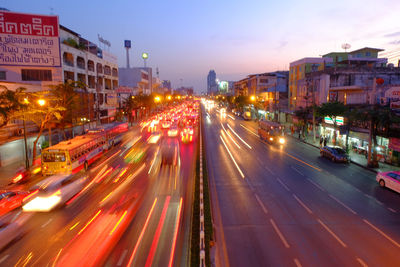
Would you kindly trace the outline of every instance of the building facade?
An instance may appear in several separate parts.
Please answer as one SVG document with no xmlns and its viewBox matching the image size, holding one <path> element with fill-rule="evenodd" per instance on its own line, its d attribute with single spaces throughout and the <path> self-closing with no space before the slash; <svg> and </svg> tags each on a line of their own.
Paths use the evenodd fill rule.
<svg viewBox="0 0 400 267">
<path fill-rule="evenodd" d="M 212 95 L 217 93 L 218 91 L 218 87 L 216 73 L 214 70 L 210 70 L 207 77 L 207 94 Z"/>
</svg>

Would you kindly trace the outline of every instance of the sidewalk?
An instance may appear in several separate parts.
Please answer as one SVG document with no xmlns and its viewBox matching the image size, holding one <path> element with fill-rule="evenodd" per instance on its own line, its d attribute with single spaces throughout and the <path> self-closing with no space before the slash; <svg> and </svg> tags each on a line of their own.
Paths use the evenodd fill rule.
<svg viewBox="0 0 400 267">
<path fill-rule="evenodd" d="M 350 158 L 350 160 L 352 163 L 362 167 L 376 173 L 378 172 L 395 171 L 400 171 L 400 167 L 394 166 L 391 165 L 383 162 L 379 162 L 379 167 L 377 168 L 373 168 L 367 167 L 367 158 L 363 155 L 354 152 L 354 151 L 350 150 L 349 154 Z M 300 140 L 301 141 L 305 143 L 315 147 L 319 150 L 319 139 L 318 137 L 315 143 L 313 140 L 313 135 L 311 131 L 304 139 Z M 298 137 L 298 133 L 294 133 L 294 135 L 293 135 L 289 132 L 286 134 L 299 141 Z M 328 143 L 329 146 L 332 143 Z"/>
</svg>

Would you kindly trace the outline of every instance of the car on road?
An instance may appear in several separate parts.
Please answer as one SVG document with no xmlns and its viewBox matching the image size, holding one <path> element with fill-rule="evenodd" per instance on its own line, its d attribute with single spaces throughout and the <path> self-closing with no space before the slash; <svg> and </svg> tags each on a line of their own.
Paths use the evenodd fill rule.
<svg viewBox="0 0 400 267">
<path fill-rule="evenodd" d="M 23 235 L 26 230 L 25 228 L 24 230 L 24 225 L 30 217 L 30 215 L 25 214 L 21 214 L 18 216 L 10 219 L 10 218 L 0 220 L 0 250 L 2 250 L 3 249 L 13 241 L 19 239 Z"/>
<path fill-rule="evenodd" d="M 376 177 L 377 182 L 378 182 L 381 187 L 386 187 L 400 193 L 400 171 L 389 171 L 387 172 L 379 172 Z"/>
<path fill-rule="evenodd" d="M 176 137 L 178 134 L 179 130 L 177 126 L 178 125 L 172 125 L 168 131 L 168 136 L 171 137 Z"/>
<path fill-rule="evenodd" d="M 183 143 L 187 143 L 192 142 L 193 138 L 194 131 L 192 126 L 188 126 L 184 128 L 181 132 L 181 140 Z"/>
<path fill-rule="evenodd" d="M 69 200 L 79 193 L 83 188 L 86 177 L 79 178 L 75 178 L 75 175 L 55 175 L 43 180 L 34 186 L 31 191 L 39 190 L 35 197 L 23 205 L 23 211 L 29 212 L 32 211 L 36 211 L 47 212 L 62 206 Z"/>
<path fill-rule="evenodd" d="M 325 157 L 333 161 L 334 162 L 343 162 L 347 163 L 351 160 L 345 150 L 338 146 L 325 146 L 320 149 L 320 153 L 321 157 Z"/>
<path fill-rule="evenodd" d="M 28 192 L 20 191 L 1 191 L 0 194 L 0 216 L 1 216 L 13 210 L 21 207 L 25 198 L 30 194 Z"/>
<path fill-rule="evenodd" d="M 170 140 L 166 140 L 161 144 L 160 148 L 161 156 L 161 165 L 169 165 L 176 166 L 178 165 L 180 160 L 179 155 L 179 141 L 175 139 L 168 139 Z"/>
</svg>

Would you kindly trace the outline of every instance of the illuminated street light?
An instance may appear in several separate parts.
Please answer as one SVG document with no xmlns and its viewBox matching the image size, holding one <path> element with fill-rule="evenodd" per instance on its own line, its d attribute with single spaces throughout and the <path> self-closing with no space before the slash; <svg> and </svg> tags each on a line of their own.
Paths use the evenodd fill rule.
<svg viewBox="0 0 400 267">
<path fill-rule="evenodd" d="M 161 98 L 158 96 L 157 95 L 154 99 L 154 100 L 156 103 L 161 101 Z"/>
<path fill-rule="evenodd" d="M 250 100 L 254 102 L 256 98 L 253 94 L 250 98 Z"/>
<path fill-rule="evenodd" d="M 167 100 L 171 100 L 171 96 L 169 94 L 167 97 Z"/>
<path fill-rule="evenodd" d="M 37 101 L 40 106 L 44 106 L 46 103 L 47 102 L 43 99 L 40 99 Z"/>
</svg>

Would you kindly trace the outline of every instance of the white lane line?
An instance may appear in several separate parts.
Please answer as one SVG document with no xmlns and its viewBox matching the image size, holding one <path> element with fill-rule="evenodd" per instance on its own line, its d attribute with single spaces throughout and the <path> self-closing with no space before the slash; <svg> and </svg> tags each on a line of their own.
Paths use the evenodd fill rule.
<svg viewBox="0 0 400 267">
<path fill-rule="evenodd" d="M 368 198 L 373 199 L 373 197 L 368 194 L 364 193 L 364 195 Z"/>
<path fill-rule="evenodd" d="M 239 125 L 242 127 L 252 134 L 258 137 L 260 136 L 252 130 L 248 128 L 242 124 Z"/>
<path fill-rule="evenodd" d="M 291 168 L 301 175 L 301 176 L 305 176 L 303 173 L 292 165 L 291 164 Z"/>
<path fill-rule="evenodd" d="M 380 201 L 375 199 L 376 202 L 380 205 L 385 205 Z"/>
<path fill-rule="evenodd" d="M 252 147 L 239 136 L 232 128 L 228 123 L 227 125 L 228 127 L 238 138 L 240 140 L 250 149 L 252 149 Z"/>
<path fill-rule="evenodd" d="M 269 171 L 272 175 L 275 175 L 275 172 L 271 170 L 268 166 L 264 166 L 265 169 Z"/>
<path fill-rule="evenodd" d="M 400 248 L 400 244 L 398 243 L 386 234 L 381 230 L 365 219 L 362 220 L 375 230 L 391 242 L 396 246 Z"/>
<path fill-rule="evenodd" d="M 233 120 L 234 120 L 236 119 L 232 116 L 228 114 L 227 116 Z"/>
<path fill-rule="evenodd" d="M 271 223 L 275 231 L 278 235 L 286 248 L 289 248 L 290 247 L 288 243 L 283 235 L 280 231 L 279 229 L 273 220 L 274 219 L 270 219 L 270 223 Z"/>
<path fill-rule="evenodd" d="M 243 173 L 239 167 L 230 151 L 226 144 L 221 135 L 220 134 L 220 139 L 221 139 L 227 151 L 235 165 L 240 174 L 243 179 L 245 178 L 244 174 Z"/>
<path fill-rule="evenodd" d="M 265 206 L 262 202 L 257 194 L 255 194 L 255 198 L 256 198 L 259 204 L 263 210 L 266 215 L 268 212 Z"/>
<path fill-rule="evenodd" d="M 311 209 L 306 206 L 295 194 L 292 194 L 293 196 L 302 207 L 307 210 L 307 212 L 311 214 L 313 213 Z"/>
<path fill-rule="evenodd" d="M 300 262 L 297 258 L 294 258 L 294 262 L 297 267 L 302 267 L 301 263 Z"/>
<path fill-rule="evenodd" d="M 325 189 L 324 189 L 318 184 L 311 180 L 312 179 L 307 178 L 307 180 L 315 186 L 322 191 L 325 191 Z"/>
<path fill-rule="evenodd" d="M 8 254 L 6 255 L 0 259 L 0 264 L 6 260 L 10 255 Z"/>
<path fill-rule="evenodd" d="M 357 258 L 357 260 L 360 264 L 362 267 L 368 267 L 368 266 L 361 258 Z"/>
<path fill-rule="evenodd" d="M 325 224 L 319 219 L 316 220 L 333 236 L 342 246 L 346 248 L 347 246 L 332 230 Z"/>
<path fill-rule="evenodd" d="M 389 210 L 394 213 L 397 213 L 397 211 L 389 207 L 388 206 L 388 210 Z"/>
<path fill-rule="evenodd" d="M 279 183 L 289 192 L 290 192 L 290 190 L 286 184 L 278 178 L 276 178 Z"/>
<path fill-rule="evenodd" d="M 49 224 L 50 224 L 53 219 L 51 217 L 47 222 L 42 225 L 41 228 L 43 228 L 47 226 Z"/>
<path fill-rule="evenodd" d="M 122 254 L 117 264 L 117 266 L 121 266 L 126 255 L 128 251 L 129 250 L 125 249 Z"/>
<path fill-rule="evenodd" d="M 251 191 L 255 191 L 254 187 L 251 185 L 249 180 L 248 179 L 244 180 L 246 181 L 248 185 L 251 190 Z"/>
<path fill-rule="evenodd" d="M 357 214 L 357 212 L 356 212 L 345 204 L 335 197 L 333 195 L 329 194 L 329 196 L 344 207 L 348 210 L 354 214 Z"/>
</svg>

